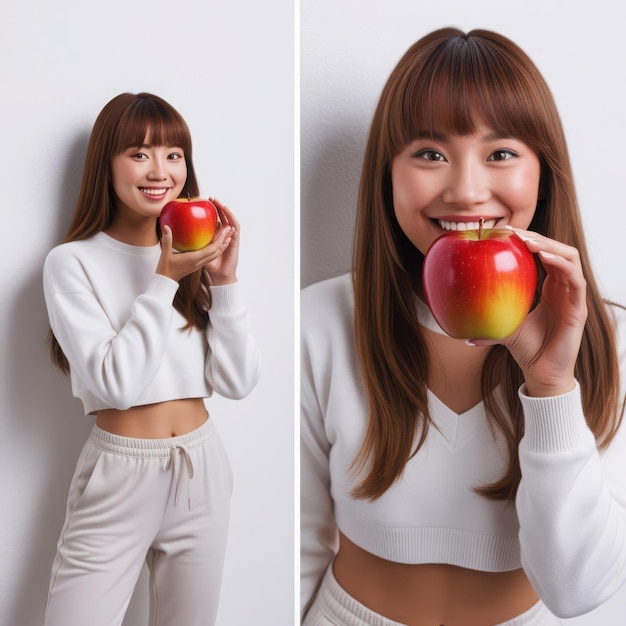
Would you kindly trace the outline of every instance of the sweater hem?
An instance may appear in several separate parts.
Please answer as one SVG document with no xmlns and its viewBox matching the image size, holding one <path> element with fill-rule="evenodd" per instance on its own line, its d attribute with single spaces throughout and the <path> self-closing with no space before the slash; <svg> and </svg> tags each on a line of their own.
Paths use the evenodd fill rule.
<svg viewBox="0 0 626 626">
<path fill-rule="evenodd" d="M 374 526 L 360 527 L 343 523 L 340 527 L 349 539 L 369 552 L 384 559 L 405 564 L 447 564 L 476 570 L 494 572 L 510 571 L 521 568 L 520 546 L 517 536 L 507 536 L 487 535 L 467 530 L 442 527 L 405 527 Z"/>
<path fill-rule="evenodd" d="M 166 381 L 158 381 L 152 384 L 149 391 L 138 396 L 131 406 L 141 406 L 185 398 L 207 398 L 213 396 L 213 390 L 206 382 L 204 378 L 198 378 L 185 381 L 175 380 L 168 384 Z M 84 390 L 77 390 L 73 394 L 82 400 L 85 415 L 93 414 L 98 411 L 114 408 L 122 409 L 131 407 L 118 407 L 108 403 L 94 394 Z"/>
</svg>

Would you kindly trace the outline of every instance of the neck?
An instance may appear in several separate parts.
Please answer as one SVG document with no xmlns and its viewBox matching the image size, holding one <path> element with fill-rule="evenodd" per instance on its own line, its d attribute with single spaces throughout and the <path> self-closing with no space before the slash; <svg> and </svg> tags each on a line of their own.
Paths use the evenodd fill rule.
<svg viewBox="0 0 626 626">
<path fill-rule="evenodd" d="M 131 245 L 145 247 L 156 245 L 159 240 L 157 235 L 156 222 L 156 218 L 144 218 L 146 219 L 136 221 L 131 224 L 124 223 L 119 219 L 115 219 L 105 231 L 109 236 L 122 242 Z"/>
<path fill-rule="evenodd" d="M 462 340 L 450 337 L 437 323 L 427 305 L 418 298 L 417 305 L 418 320 L 421 326 L 429 332 L 424 333 L 429 356 L 429 368 L 428 385 L 430 389 L 440 400 L 457 414 L 461 414 L 476 405 L 482 399 L 481 385 L 482 368 L 490 348 L 486 347 L 469 346 Z"/>
</svg>

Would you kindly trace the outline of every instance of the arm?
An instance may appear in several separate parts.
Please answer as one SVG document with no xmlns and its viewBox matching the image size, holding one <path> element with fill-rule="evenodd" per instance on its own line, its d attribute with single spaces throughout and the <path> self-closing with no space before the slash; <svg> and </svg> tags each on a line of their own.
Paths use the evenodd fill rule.
<svg viewBox="0 0 626 626">
<path fill-rule="evenodd" d="M 338 533 L 334 518 L 334 507 L 330 492 L 331 484 L 329 465 L 329 457 L 331 446 L 326 433 L 319 403 L 317 399 L 309 351 L 304 340 L 301 350 L 302 357 L 301 378 L 300 468 L 301 492 L 300 510 L 301 534 L 300 586 L 301 590 L 301 617 L 303 617 L 314 597 L 325 571 L 330 564 L 338 547 Z"/>
<path fill-rule="evenodd" d="M 44 291 L 51 327 L 75 374 L 83 380 L 88 389 L 112 407 L 123 409 L 132 406 L 134 401 L 151 381 L 158 369 L 165 347 L 173 315 L 172 302 L 178 286 L 176 282 L 160 275 L 152 276 L 145 291 L 137 297 L 131 308 L 129 318 L 121 328 L 114 328 L 102 306 L 88 274 L 78 258 L 54 250 L 47 258 L 44 268 Z"/>
<path fill-rule="evenodd" d="M 322 433 L 320 421 L 303 409 L 301 427 L 301 455 L 300 459 L 301 479 L 301 509 L 300 513 L 301 525 L 301 559 L 300 563 L 301 573 L 301 617 L 305 613 L 313 598 L 324 574 L 331 562 L 337 549 L 338 536 L 334 520 L 333 503 L 330 494 L 330 479 L 328 469 L 328 443 Z"/>
<path fill-rule="evenodd" d="M 520 392 L 525 420 L 525 434 L 519 449 L 522 478 L 517 497 L 523 565 L 532 583 L 546 605 L 559 616 L 572 617 L 593 610 L 611 596 L 626 580 L 626 446 L 623 432 L 619 433 L 603 456 L 598 453 L 595 439 L 584 418 L 578 384 L 573 377 L 587 315 L 586 284 L 578 251 L 572 247 L 532 232 L 515 230 L 531 251 L 538 254 L 546 272 L 539 303 L 513 335 L 502 342 L 509 350 L 523 372 L 525 383 Z M 619 355 L 623 365 L 624 355 L 623 348 Z"/>
<path fill-rule="evenodd" d="M 238 263 L 240 240 L 240 225 L 229 208 L 216 199 L 210 198 L 217 208 L 220 222 L 217 238 L 224 237 L 224 244 L 219 255 L 207 261 L 203 266 L 210 276 L 212 302 L 207 330 L 207 338 L 209 345 L 209 353 L 206 364 L 205 374 L 212 387 L 222 396 L 233 399 L 243 398 L 254 388 L 260 377 L 261 358 L 257 344 L 251 332 L 247 310 L 242 301 L 236 273 Z"/>
<path fill-rule="evenodd" d="M 573 391 L 561 396 L 546 398 L 533 398 L 520 391 L 525 417 L 525 434 L 519 449 L 523 477 L 518 491 L 516 504 L 520 523 L 520 538 L 523 565 L 533 585 L 548 608 L 560 617 L 572 617 L 591 611 L 612 596 L 626 580 L 626 433 L 623 426 L 602 457 L 597 451 L 594 437 L 586 424 L 582 411 L 580 389 L 577 385 Z"/>
<path fill-rule="evenodd" d="M 256 385 L 260 376 L 261 358 L 257 344 L 251 332 L 247 310 L 241 301 L 239 283 L 211 287 L 212 305 L 209 314 L 209 323 L 206 333 L 209 349 L 204 374 L 214 390 L 225 398 L 238 399 L 245 397 Z"/>
</svg>

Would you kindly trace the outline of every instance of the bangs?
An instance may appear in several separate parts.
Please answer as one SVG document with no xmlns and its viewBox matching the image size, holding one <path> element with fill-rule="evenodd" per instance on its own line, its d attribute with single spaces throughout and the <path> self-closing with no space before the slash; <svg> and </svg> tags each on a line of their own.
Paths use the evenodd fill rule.
<svg viewBox="0 0 626 626">
<path fill-rule="evenodd" d="M 151 146 L 177 146 L 182 148 L 187 156 L 191 154 L 191 142 L 190 133 L 187 125 L 179 113 L 165 102 L 155 96 L 143 97 L 143 94 L 139 94 L 122 115 L 115 131 L 113 153 L 118 154 L 129 148 L 143 145 L 148 137 Z"/>
<path fill-rule="evenodd" d="M 417 60 L 409 51 L 399 65 L 404 67 L 396 83 L 396 93 L 391 95 L 390 108 L 390 126 L 391 158 L 417 137 L 441 132 L 463 135 L 472 134 L 479 124 L 486 124 L 496 132 L 520 139 L 538 151 L 536 138 L 545 135 L 537 126 L 546 114 L 540 110 L 545 97 L 537 87 L 537 76 L 529 76 L 529 67 L 498 42 L 480 37 L 472 37 L 471 34 L 444 40 Z"/>
</svg>

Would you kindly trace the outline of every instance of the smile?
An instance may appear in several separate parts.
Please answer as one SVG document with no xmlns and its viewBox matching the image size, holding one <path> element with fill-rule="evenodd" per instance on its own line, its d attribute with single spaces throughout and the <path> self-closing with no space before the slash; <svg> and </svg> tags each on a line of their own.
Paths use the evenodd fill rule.
<svg viewBox="0 0 626 626">
<path fill-rule="evenodd" d="M 161 197 L 167 193 L 168 189 L 169 188 L 139 188 L 141 192 L 147 195 L 155 197 Z"/>
<path fill-rule="evenodd" d="M 477 230 L 479 229 L 481 225 L 479 221 L 452 221 L 435 219 L 434 221 L 444 230 L 449 231 L 454 231 Z M 490 228 L 494 228 L 499 219 L 498 217 L 494 219 L 485 219 L 482 224 L 482 228 L 488 229 Z"/>
</svg>

